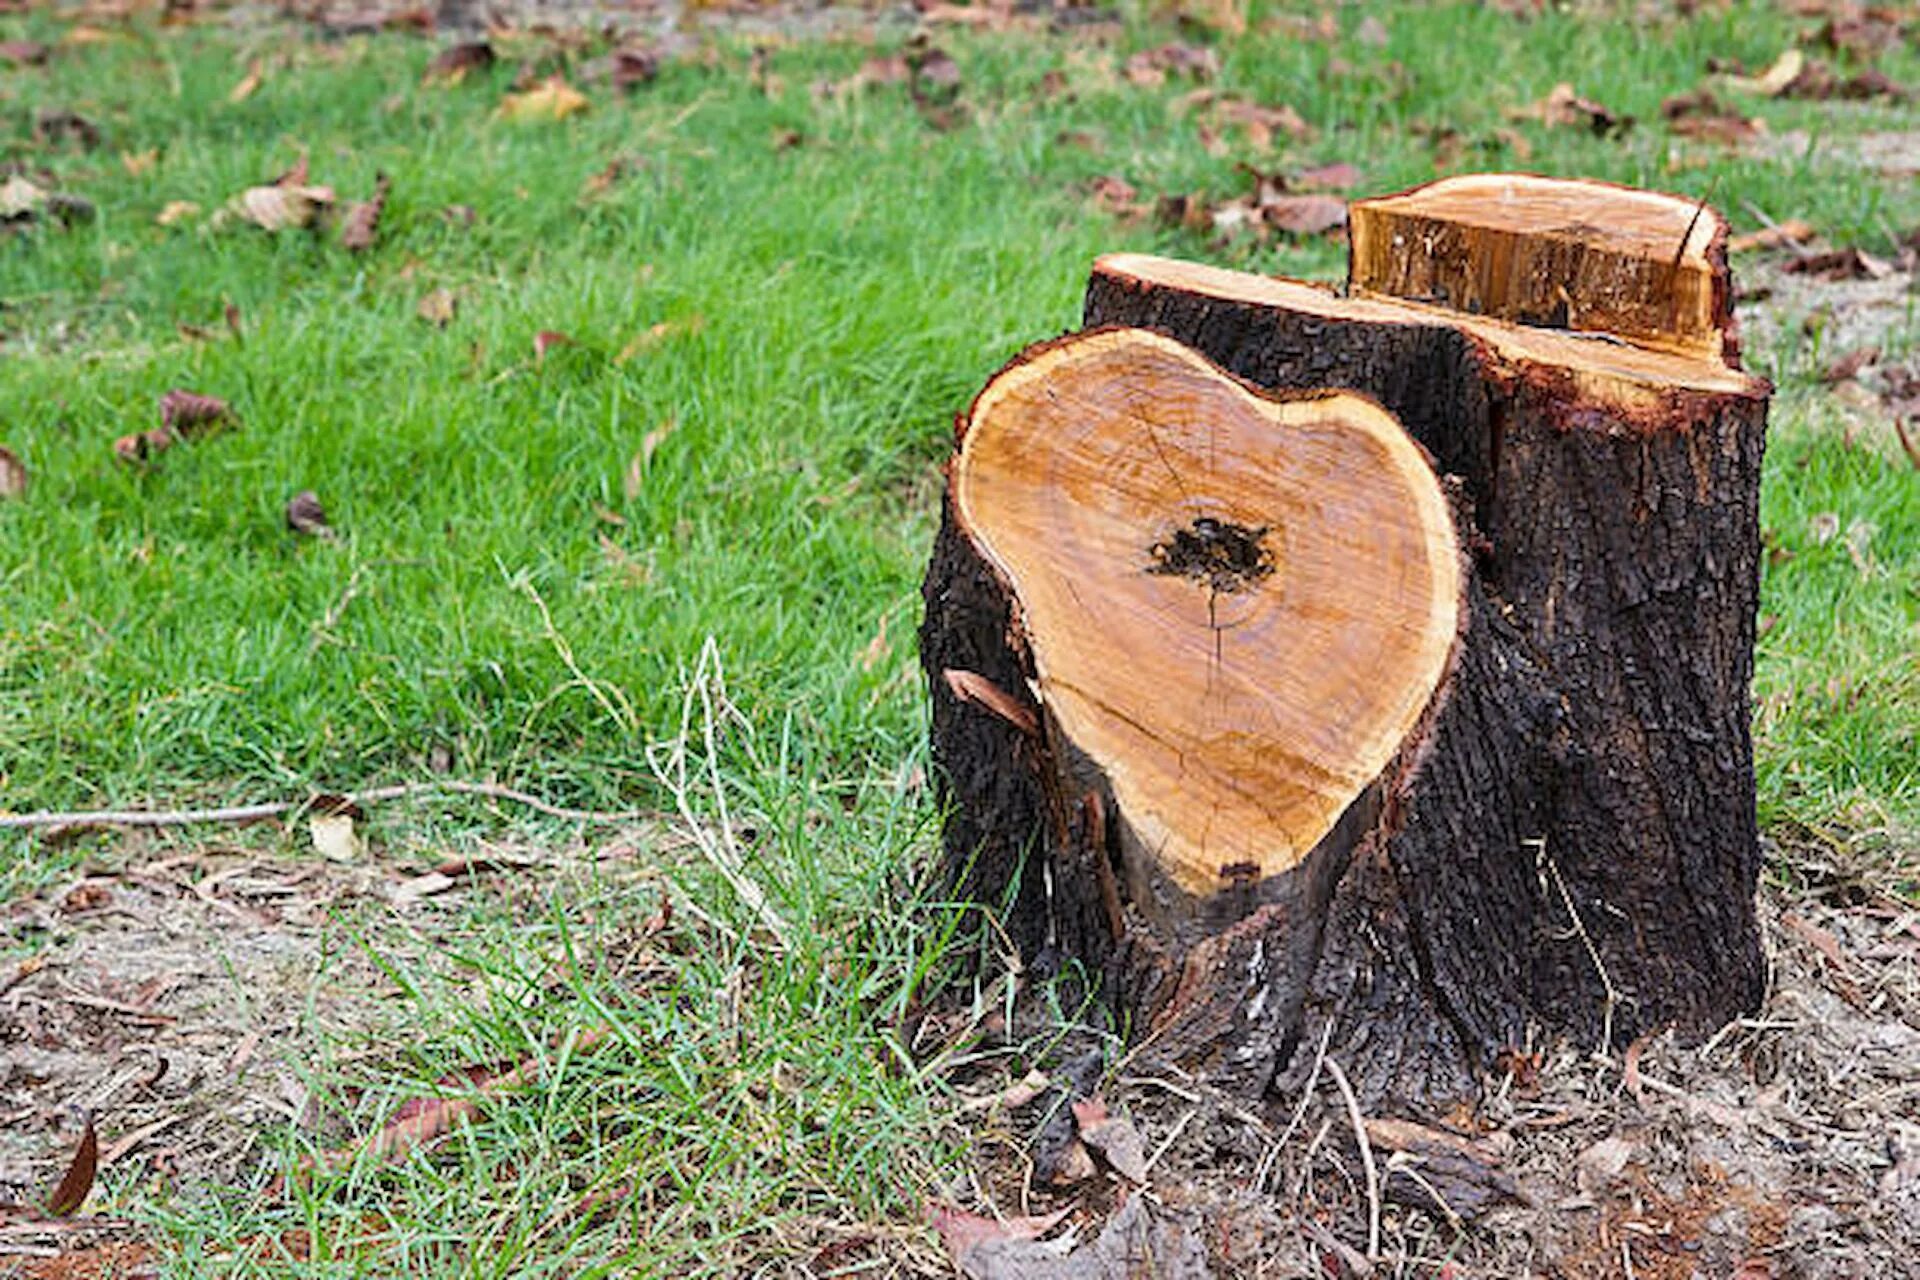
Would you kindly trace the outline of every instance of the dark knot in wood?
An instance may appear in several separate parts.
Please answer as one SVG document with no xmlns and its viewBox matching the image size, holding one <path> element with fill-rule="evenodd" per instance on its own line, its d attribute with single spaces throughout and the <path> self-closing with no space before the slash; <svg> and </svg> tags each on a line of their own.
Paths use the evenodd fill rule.
<svg viewBox="0 0 1920 1280">
<path fill-rule="evenodd" d="M 1188 528 L 1176 530 L 1170 538 L 1153 544 L 1149 550 L 1153 562 L 1146 571 L 1153 574 L 1184 577 L 1206 585 L 1215 593 L 1233 593 L 1247 590 L 1274 571 L 1273 557 L 1263 542 L 1267 527 L 1254 528 L 1209 517 L 1197 517 Z"/>
</svg>

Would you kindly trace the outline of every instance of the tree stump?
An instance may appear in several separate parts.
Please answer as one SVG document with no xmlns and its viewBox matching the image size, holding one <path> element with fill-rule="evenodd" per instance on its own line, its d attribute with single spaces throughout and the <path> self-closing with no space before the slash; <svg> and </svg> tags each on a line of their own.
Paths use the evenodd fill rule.
<svg viewBox="0 0 1920 1280">
<path fill-rule="evenodd" d="M 1748 704 L 1758 587 L 1758 485 L 1769 386 L 1739 369 L 1720 217 L 1698 204 L 1594 183 L 1477 175 L 1353 205 L 1346 291 L 1122 254 L 1095 264 L 1081 334 L 1033 348 L 994 378 L 960 422 L 921 629 L 949 871 L 957 891 L 998 908 L 1004 929 L 1036 969 L 1082 964 L 1139 1043 L 1246 1095 L 1299 1084 L 1321 1053 L 1337 1056 L 1371 1105 L 1421 1111 L 1472 1094 L 1483 1071 L 1519 1063 L 1555 1036 L 1615 1048 L 1665 1025 L 1698 1037 L 1759 1002 L 1763 977 L 1754 912 L 1758 856 Z"/>
</svg>

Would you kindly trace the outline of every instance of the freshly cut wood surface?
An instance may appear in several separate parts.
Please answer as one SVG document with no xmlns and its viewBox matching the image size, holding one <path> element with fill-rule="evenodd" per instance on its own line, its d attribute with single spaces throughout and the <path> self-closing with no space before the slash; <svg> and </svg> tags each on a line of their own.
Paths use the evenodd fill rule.
<svg viewBox="0 0 1920 1280">
<path fill-rule="evenodd" d="M 1600 182 L 1499 174 L 1450 177 L 1399 194 L 1359 201 L 1350 206 L 1350 286 L 1356 294 L 1378 294 L 1439 305 L 1467 314 L 1551 328 L 1607 333 L 1639 344 L 1703 356 L 1732 356 L 1731 295 L 1725 257 L 1726 226 L 1717 213 L 1694 201 Z"/>
<path fill-rule="evenodd" d="M 1458 630 L 1463 570 L 1447 501 L 1423 452 L 1377 403 L 1349 393 L 1276 399 L 1251 390 L 1184 346 L 1142 330 L 1097 330 L 1040 348 L 993 380 L 972 406 L 952 480 L 959 522 L 1007 581 L 1021 611 L 1043 705 L 1066 740 L 1106 776 L 1119 817 L 1175 885 L 1200 897 L 1255 882 L 1299 864 L 1401 750 L 1441 680 Z"/>
</svg>

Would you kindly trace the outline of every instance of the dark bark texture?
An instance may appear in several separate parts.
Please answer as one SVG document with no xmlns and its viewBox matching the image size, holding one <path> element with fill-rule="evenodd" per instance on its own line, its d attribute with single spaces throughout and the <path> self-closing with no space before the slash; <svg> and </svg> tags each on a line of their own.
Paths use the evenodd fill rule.
<svg viewBox="0 0 1920 1280">
<path fill-rule="evenodd" d="M 1697 1037 L 1759 1002 L 1763 975 L 1754 910 L 1758 849 L 1748 703 L 1758 586 L 1758 486 L 1766 404 L 1763 384 L 1741 393 L 1659 388 L 1626 398 L 1601 395 L 1569 371 L 1504 355 L 1442 318 L 1402 323 L 1328 317 L 1096 269 L 1086 300 L 1085 324 L 1155 328 L 1259 387 L 1351 389 L 1378 399 L 1430 453 L 1452 492 L 1470 566 L 1461 643 L 1428 716 L 1343 835 L 1290 874 L 1301 883 L 1222 931 L 1185 947 L 1141 923 L 1112 872 L 1113 839 L 1097 792 L 1074 795 L 1063 753 L 1029 691 L 1030 666 L 1007 585 L 981 559 L 949 506 L 926 580 L 922 651 L 933 694 L 933 751 L 948 812 L 945 840 L 957 892 L 995 906 L 1028 960 L 1083 962 L 1141 1041 L 1245 1094 L 1300 1085 L 1325 1043 L 1374 1106 L 1418 1111 L 1471 1093 L 1477 1074 L 1556 1035 L 1617 1046 L 1667 1024 Z M 952 693 L 943 671 L 977 672 L 1035 712 L 1038 733 Z"/>
</svg>

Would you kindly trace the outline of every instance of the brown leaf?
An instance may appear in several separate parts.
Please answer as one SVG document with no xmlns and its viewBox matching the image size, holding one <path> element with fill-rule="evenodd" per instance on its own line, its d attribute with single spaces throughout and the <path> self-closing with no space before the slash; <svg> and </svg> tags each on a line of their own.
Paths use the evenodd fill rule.
<svg viewBox="0 0 1920 1280">
<path fill-rule="evenodd" d="M 1900 101 L 1908 96 L 1907 91 L 1879 70 L 1870 68 L 1845 78 L 1838 77 L 1825 64 L 1809 63 L 1803 72 L 1789 84 L 1783 95 L 1792 99 L 1861 101 L 1878 98 Z"/>
<path fill-rule="evenodd" d="M 543 363 L 549 350 L 556 347 L 577 345 L 574 339 L 563 333 L 549 330 L 540 330 L 534 336 L 532 342 L 536 364 Z"/>
<path fill-rule="evenodd" d="M 70 110 L 45 110 L 36 112 L 33 129 L 35 139 L 44 145 L 57 146 L 70 141 L 77 143 L 84 150 L 93 150 L 100 144 L 102 137 L 99 127 L 87 117 Z"/>
<path fill-rule="evenodd" d="M 648 462 L 661 445 L 677 428 L 677 419 L 669 415 L 643 437 L 641 455 L 642 464 Z"/>
<path fill-rule="evenodd" d="M 1864 13 L 1848 12 L 1829 17 L 1814 34 L 1813 41 L 1829 50 L 1848 53 L 1861 60 L 1869 60 L 1897 45 L 1901 38 L 1901 24 L 1885 11 L 1869 11 Z"/>
<path fill-rule="evenodd" d="M 1072 1205 L 1048 1215 L 999 1219 L 972 1214 L 942 1203 L 928 1201 L 925 1211 L 926 1219 L 940 1237 L 955 1265 L 959 1266 L 968 1251 L 985 1242 L 1006 1239 L 1035 1239 L 1060 1224 L 1071 1211 Z"/>
<path fill-rule="evenodd" d="M 1123 68 L 1123 75 L 1132 83 L 1145 87 L 1164 85 L 1169 75 L 1186 75 L 1198 80 L 1210 79 L 1217 74 L 1219 67 L 1218 55 L 1211 48 L 1175 42 L 1137 53 L 1128 58 Z"/>
<path fill-rule="evenodd" d="M 1337 162 L 1307 169 L 1294 176 L 1292 185 L 1301 191 L 1346 191 L 1358 185 L 1362 176 L 1355 167 L 1345 162 Z"/>
<path fill-rule="evenodd" d="M 290 183 L 278 184 L 249 188 L 236 197 L 232 211 L 243 220 L 270 232 L 312 227 L 326 210 L 330 209 L 335 197 L 331 188 Z"/>
<path fill-rule="evenodd" d="M 229 90 L 227 97 L 228 104 L 238 105 L 253 95 L 261 86 L 264 77 L 263 64 L 258 60 L 254 60 L 244 77 Z"/>
<path fill-rule="evenodd" d="M 704 330 L 706 323 L 704 315 L 696 314 L 679 320 L 657 322 L 630 339 L 614 357 L 614 364 L 621 365 L 675 337 L 696 335 Z"/>
<path fill-rule="evenodd" d="M 70 1217 L 82 1207 L 93 1185 L 98 1161 L 98 1142 L 93 1119 L 90 1114 L 86 1116 L 83 1134 L 64 1174 L 46 1201 L 46 1211 L 54 1217 Z"/>
<path fill-rule="evenodd" d="M 849 83 L 856 87 L 863 87 L 906 83 L 913 74 L 906 57 L 896 56 L 874 56 L 863 63 Z"/>
<path fill-rule="evenodd" d="M 128 434 L 116 439 L 113 445 L 114 451 L 121 461 L 131 464 L 143 464 L 152 457 L 172 446 L 176 439 L 166 428 L 157 428 L 146 432 Z"/>
<path fill-rule="evenodd" d="M 1258 206 L 1260 216 L 1267 225 L 1292 235 L 1313 235 L 1344 227 L 1347 219 L 1347 203 L 1337 197 L 1322 195 L 1290 195 L 1261 200 Z"/>
<path fill-rule="evenodd" d="M 1101 1156 L 1114 1171 L 1137 1185 L 1145 1185 L 1149 1176 L 1148 1162 L 1143 1138 L 1130 1120 L 1110 1115 L 1103 1100 L 1097 1096 L 1072 1101 L 1071 1106 L 1080 1138 L 1089 1149 Z"/>
<path fill-rule="evenodd" d="M 372 247 L 391 187 L 390 179 L 383 173 L 377 174 L 374 191 L 367 201 L 354 203 L 347 211 L 341 229 L 341 243 L 349 252 L 362 252 Z"/>
<path fill-rule="evenodd" d="M 483 40 L 452 45 L 442 50 L 429 64 L 423 76 L 423 82 L 458 85 L 469 73 L 483 71 L 491 67 L 497 58 L 490 43 Z"/>
<path fill-rule="evenodd" d="M 1916 439 L 1920 432 L 1910 436 L 1905 418 L 1896 417 L 1892 419 L 1896 434 L 1913 468 L 1920 471 L 1920 439 Z"/>
<path fill-rule="evenodd" d="M 1765 132 L 1764 121 L 1745 117 L 1724 107 L 1710 91 L 1702 89 L 1691 93 L 1669 97 L 1662 102 L 1661 114 L 1676 135 L 1735 145 L 1751 140 Z"/>
<path fill-rule="evenodd" d="M 645 472 L 652 456 L 677 427 L 677 419 L 669 415 L 643 437 L 641 448 L 631 459 L 623 475 L 623 491 L 629 500 L 637 499 L 643 489 Z"/>
<path fill-rule="evenodd" d="M 129 177 L 141 177 L 151 171 L 158 163 L 159 153 L 157 148 L 150 148 L 137 152 L 122 152 L 119 157 L 123 168 Z"/>
<path fill-rule="evenodd" d="M 604 56 L 584 64 L 580 71 L 581 79 L 590 83 L 606 79 L 618 92 L 629 93 L 636 88 L 651 83 L 658 76 L 661 59 L 657 50 L 645 45 L 622 45 Z"/>
<path fill-rule="evenodd" d="M 1840 383 L 1854 378 L 1865 368 L 1879 360 L 1882 353 L 1876 345 L 1854 349 L 1829 362 L 1820 375 L 1821 381 L 1829 385 Z"/>
<path fill-rule="evenodd" d="M 443 329 L 454 319 L 457 308 L 457 297 L 451 290 L 439 288 L 424 295 L 417 304 L 416 313 L 420 319 Z"/>
<path fill-rule="evenodd" d="M 1002 719 L 1030 737 L 1038 737 L 1039 724 L 1032 710 L 985 676 L 971 671 L 949 668 L 943 672 L 943 679 L 950 691 L 959 701 L 973 703 Z"/>
<path fill-rule="evenodd" d="M 31 221 L 48 205 L 49 193 L 23 176 L 15 174 L 0 184 L 0 222 Z"/>
<path fill-rule="evenodd" d="M 1790 219 L 1752 232 L 1731 237 L 1728 242 L 1728 251 L 1737 253 L 1783 246 L 1804 244 L 1812 240 L 1817 233 L 1813 225 L 1801 219 Z"/>
<path fill-rule="evenodd" d="M 1101 212 L 1125 220 L 1138 219 L 1149 211 L 1149 206 L 1138 200 L 1138 193 L 1134 186 L 1122 178 L 1112 175 L 1099 175 L 1088 183 L 1089 194 L 1094 204 Z"/>
<path fill-rule="evenodd" d="M 4 446 L 0 446 L 0 500 L 12 499 L 24 496 L 29 483 L 29 473 L 18 457 Z"/>
<path fill-rule="evenodd" d="M 558 122 L 586 111 L 590 104 L 587 98 L 569 85 L 559 75 L 553 75 L 527 91 L 505 95 L 498 109 L 499 116 L 505 120 L 526 122 L 531 121 Z"/>
<path fill-rule="evenodd" d="M 414 1152 L 477 1117 L 484 1102 L 495 1101 L 540 1078 L 540 1059 L 532 1056 L 511 1069 L 495 1075 L 495 1068 L 506 1064 L 468 1068 L 457 1078 L 445 1078 L 451 1083 L 467 1082 L 473 1090 L 471 1096 L 413 1099 L 398 1108 L 388 1123 L 358 1146 L 330 1151 L 311 1161 L 302 1162 L 304 1170 L 338 1170 L 363 1157 L 385 1164 L 398 1163 Z M 611 1039 L 611 1032 L 603 1026 L 584 1030 L 573 1043 L 574 1056 L 592 1053 Z"/>
<path fill-rule="evenodd" d="M 170 226 L 200 212 L 200 206 L 193 202 L 182 200 L 173 200 L 166 203 L 154 220 L 158 226 Z"/>
<path fill-rule="evenodd" d="M 324 540 L 332 540 L 337 536 L 328 522 L 325 512 L 316 494 L 310 490 L 303 490 L 296 494 L 288 501 L 285 511 L 285 519 L 288 528 L 296 533 Z"/>
<path fill-rule="evenodd" d="M 48 46 L 39 42 L 23 40 L 0 41 L 0 62 L 19 67 L 45 65 L 51 51 Z"/>
<path fill-rule="evenodd" d="M 176 388 L 167 392 L 160 400 L 159 411 L 163 429 L 183 438 L 191 438 L 220 425 L 232 423 L 232 416 L 228 404 L 222 399 Z"/>
<path fill-rule="evenodd" d="M 1528 106 L 1508 111 L 1509 118 L 1535 120 L 1550 127 L 1586 127 L 1597 136 L 1607 136 L 1623 132 L 1632 125 L 1631 117 L 1618 116 L 1597 102 L 1579 96 L 1570 83 L 1562 82 L 1555 85 L 1545 98 Z"/>
<path fill-rule="evenodd" d="M 1781 269 L 1784 273 L 1809 275 L 1821 280 L 1832 281 L 1859 279 L 1883 279 L 1892 273 L 1893 265 L 1857 248 L 1849 247 L 1825 253 L 1813 254 L 1788 261 Z"/>
<path fill-rule="evenodd" d="M 586 179 L 581 190 L 581 199 L 593 199 L 605 194 L 635 167 L 635 161 L 628 156 L 615 156 L 601 169 Z"/>
</svg>

